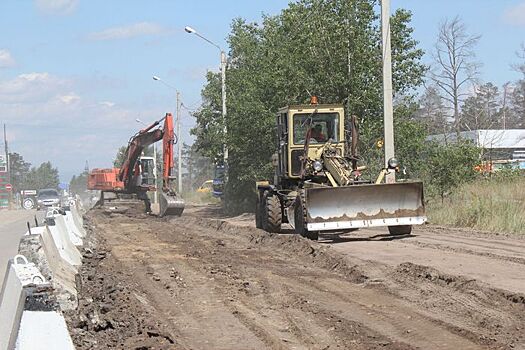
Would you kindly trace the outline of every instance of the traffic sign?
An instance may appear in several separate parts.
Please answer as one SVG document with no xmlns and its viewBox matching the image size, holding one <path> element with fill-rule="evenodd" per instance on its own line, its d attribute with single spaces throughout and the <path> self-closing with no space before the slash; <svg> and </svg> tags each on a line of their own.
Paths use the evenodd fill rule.
<svg viewBox="0 0 525 350">
<path fill-rule="evenodd" d="M 12 190 L 12 185 L 10 184 L 6 184 L 5 186 L 5 190 L 10 191 Z"/>
</svg>

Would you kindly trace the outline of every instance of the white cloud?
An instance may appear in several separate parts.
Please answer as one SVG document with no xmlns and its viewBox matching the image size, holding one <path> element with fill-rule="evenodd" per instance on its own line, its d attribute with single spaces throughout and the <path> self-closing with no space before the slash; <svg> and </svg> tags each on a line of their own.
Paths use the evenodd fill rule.
<svg viewBox="0 0 525 350">
<path fill-rule="evenodd" d="M 118 27 L 109 28 L 105 30 L 99 32 L 95 32 L 88 35 L 88 39 L 100 41 L 101 40 L 113 40 L 134 38 L 135 37 L 149 35 L 157 35 L 166 34 L 170 33 L 170 30 L 159 25 L 159 24 L 148 22 L 140 22 L 134 24 Z"/>
<path fill-rule="evenodd" d="M 519 4 L 516 5 L 509 8 L 505 11 L 503 16 L 505 21 L 510 24 L 520 26 L 525 26 L 525 1 L 524 1 Z"/>
<path fill-rule="evenodd" d="M 5 49 L 0 49 L 0 68 L 7 68 L 15 65 L 15 61 L 9 51 Z"/>
<path fill-rule="evenodd" d="M 79 96 L 73 92 L 63 95 L 59 95 L 58 98 L 62 103 L 69 105 L 69 104 L 73 104 L 79 101 L 80 101 L 80 96 Z"/>
<path fill-rule="evenodd" d="M 49 14 L 54 14 L 63 15 L 72 13 L 76 8 L 78 4 L 78 0 L 35 0 L 36 5 L 39 10 L 44 13 Z"/>
<path fill-rule="evenodd" d="M 103 106 L 109 108 L 111 108 L 115 106 L 115 103 L 110 101 L 103 101 L 98 103 L 100 104 L 98 105 Z"/>
<path fill-rule="evenodd" d="M 58 95 L 63 90 L 71 86 L 72 82 L 66 79 L 60 78 L 45 72 L 31 72 L 33 73 L 22 74 L 10 80 L 4 81 L 0 81 L 0 104 L 8 104 L 19 103 L 29 101 L 35 102 L 48 100 L 54 96 Z"/>
</svg>

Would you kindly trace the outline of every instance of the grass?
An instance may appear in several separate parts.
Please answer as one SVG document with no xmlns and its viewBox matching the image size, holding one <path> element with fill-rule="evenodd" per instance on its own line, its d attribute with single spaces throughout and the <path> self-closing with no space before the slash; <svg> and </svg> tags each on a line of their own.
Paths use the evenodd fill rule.
<svg viewBox="0 0 525 350">
<path fill-rule="evenodd" d="M 427 213 L 430 223 L 444 225 L 473 228 L 486 231 L 508 233 L 525 234 L 525 177 L 516 177 L 514 178 L 492 179 L 480 179 L 464 185 L 456 190 L 441 203 L 441 199 L 431 200 L 427 207 Z"/>
</svg>

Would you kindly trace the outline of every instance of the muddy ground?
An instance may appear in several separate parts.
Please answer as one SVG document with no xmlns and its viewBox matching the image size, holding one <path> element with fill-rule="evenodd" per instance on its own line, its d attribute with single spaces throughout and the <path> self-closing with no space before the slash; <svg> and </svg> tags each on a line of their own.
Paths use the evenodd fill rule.
<svg viewBox="0 0 525 350">
<path fill-rule="evenodd" d="M 380 230 L 363 230 L 343 236 L 325 235 L 316 243 L 291 234 L 271 235 L 252 227 L 254 219 L 248 215 L 235 218 L 222 218 L 217 207 L 189 207 L 181 218 L 163 219 L 144 215 L 108 214 L 98 210 L 89 212 L 86 219 L 91 231 L 84 250 L 84 262 L 78 282 L 80 290 L 80 308 L 66 316 L 77 349 L 470 349 L 525 349 L 525 241 L 519 238 L 428 226 L 417 229 L 411 236 L 392 237 Z"/>
</svg>

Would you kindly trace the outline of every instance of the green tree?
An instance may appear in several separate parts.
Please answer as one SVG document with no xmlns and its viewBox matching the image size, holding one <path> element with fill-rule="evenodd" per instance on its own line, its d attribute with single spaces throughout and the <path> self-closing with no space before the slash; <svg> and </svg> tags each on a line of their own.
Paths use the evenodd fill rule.
<svg viewBox="0 0 525 350">
<path fill-rule="evenodd" d="M 30 163 L 25 161 L 23 157 L 19 154 L 15 152 L 16 153 L 9 153 L 9 157 L 11 178 L 11 183 L 15 192 L 17 192 L 23 188 L 24 182 L 29 172 L 31 167 Z"/>
<path fill-rule="evenodd" d="M 447 110 L 436 86 L 431 85 L 426 88 L 419 100 L 419 107 L 416 113 L 416 118 L 425 125 L 428 133 L 433 134 L 447 133 L 449 129 L 449 124 L 447 120 Z"/>
<path fill-rule="evenodd" d="M 117 151 L 115 158 L 113 162 L 113 166 L 117 168 L 120 168 L 122 165 L 124 163 L 127 149 L 127 146 L 121 146 Z"/>
<path fill-rule="evenodd" d="M 77 176 L 75 175 L 74 174 L 70 182 L 69 187 L 70 192 L 77 194 L 81 194 L 85 192 L 87 189 L 88 172 L 86 171 L 85 171 L 81 173 Z"/>
<path fill-rule="evenodd" d="M 42 163 L 39 167 L 32 167 L 28 173 L 24 181 L 21 189 L 34 189 L 53 188 L 57 188 L 59 183 L 59 174 L 58 169 L 53 167 L 50 161 Z"/>
<path fill-rule="evenodd" d="M 499 92 L 497 86 L 489 82 L 478 87 L 474 95 L 468 97 L 465 101 L 462 107 L 461 116 L 462 129 L 466 130 L 487 129 L 493 128 L 499 124 L 500 114 Z"/>
<path fill-rule="evenodd" d="M 510 102 L 511 102 L 510 109 L 511 113 L 510 117 L 507 122 L 508 128 L 525 128 L 525 72 L 524 77 L 516 82 L 514 89 L 511 95 Z"/>
<path fill-rule="evenodd" d="M 188 191 L 194 191 L 205 181 L 213 178 L 214 170 L 213 162 L 208 158 L 203 156 L 196 151 L 196 145 L 191 145 L 184 144 L 182 152 L 183 162 L 183 167 L 188 175 L 183 180 L 184 184 L 183 187 Z"/>
<path fill-rule="evenodd" d="M 468 142 L 460 142 L 456 144 L 445 145 L 434 143 L 430 143 L 429 153 L 425 160 L 426 182 L 426 191 L 432 195 L 439 195 L 443 201 L 446 196 L 454 189 L 465 183 L 474 179 L 476 175 L 475 167 L 480 161 L 481 150 Z"/>
</svg>

